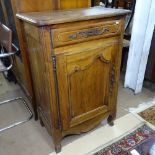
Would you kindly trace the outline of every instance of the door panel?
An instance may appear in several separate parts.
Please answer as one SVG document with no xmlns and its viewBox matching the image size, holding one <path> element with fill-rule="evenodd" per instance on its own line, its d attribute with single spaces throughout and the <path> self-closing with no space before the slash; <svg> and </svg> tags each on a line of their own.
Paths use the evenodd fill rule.
<svg viewBox="0 0 155 155">
<path fill-rule="evenodd" d="M 60 105 L 60 109 L 65 112 L 61 113 L 62 121 L 63 125 L 63 129 L 66 130 L 69 128 L 73 127 L 98 116 L 106 113 L 111 110 L 109 109 L 110 99 L 109 97 L 111 92 L 110 90 L 111 70 L 113 67 L 113 61 L 115 56 L 115 52 L 116 46 L 112 44 L 107 46 L 108 47 L 104 47 L 93 50 L 89 49 L 88 51 L 84 51 L 79 53 L 68 55 L 63 56 L 63 60 L 65 65 L 59 66 L 58 64 L 58 77 L 62 77 L 62 81 L 58 83 L 59 87 Z M 61 56 L 59 56 L 58 61 L 62 60 Z M 62 99 L 66 97 L 65 102 Z M 61 67 L 65 67 L 64 69 Z"/>
</svg>

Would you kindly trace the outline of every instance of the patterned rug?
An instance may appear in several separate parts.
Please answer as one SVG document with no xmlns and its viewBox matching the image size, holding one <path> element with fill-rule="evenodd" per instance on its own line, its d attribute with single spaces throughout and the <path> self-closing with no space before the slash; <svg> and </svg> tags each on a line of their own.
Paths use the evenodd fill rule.
<svg viewBox="0 0 155 155">
<path fill-rule="evenodd" d="M 149 123 L 154 126 L 155 129 L 155 100 L 154 98 L 151 102 L 145 103 L 140 104 L 137 108 L 129 108 L 129 112 L 130 112 L 135 115 L 135 116 L 148 123 Z"/>
<path fill-rule="evenodd" d="M 145 124 L 140 127 L 124 137 L 123 138 L 108 146 L 99 150 L 92 154 L 90 155 L 155 155 L 155 131 Z"/>
<path fill-rule="evenodd" d="M 140 116 L 145 120 L 155 126 L 155 106 L 153 106 L 149 108 L 137 114 Z"/>
</svg>

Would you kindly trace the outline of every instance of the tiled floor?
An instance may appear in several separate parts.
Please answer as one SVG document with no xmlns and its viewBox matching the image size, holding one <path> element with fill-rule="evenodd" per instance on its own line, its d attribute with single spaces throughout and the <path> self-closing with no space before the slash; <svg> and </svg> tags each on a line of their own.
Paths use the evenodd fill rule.
<svg viewBox="0 0 155 155">
<path fill-rule="evenodd" d="M 32 120 L 26 123 L 16 127 L 0 133 L 0 155 L 46 155 L 54 151 L 53 146 L 52 139 L 48 134 L 46 130 L 46 129 L 41 127 L 38 120 L 37 122 L 32 119 Z M 155 95 L 155 89 L 150 88 L 152 89 L 149 90 L 149 86 L 147 84 L 147 88 L 143 89 L 142 93 L 138 94 L 139 95 L 134 95 L 132 91 L 128 89 L 123 88 L 123 83 L 121 80 L 119 89 L 117 113 L 117 118 L 121 117 L 127 114 L 129 112 L 127 111 L 129 107 L 135 107 L 144 102 L 147 102 L 152 100 L 152 99 Z M 3 76 L 0 76 L 0 101 L 3 101 L 4 99 L 13 98 L 11 97 L 21 96 L 25 97 L 19 86 L 14 84 L 15 83 L 9 83 L 5 80 L 4 80 Z M 62 141 L 62 146 L 65 146 L 70 143 L 81 138 L 82 137 L 89 134 L 94 131 L 92 131 L 81 135 L 70 136 L 66 138 Z M 0 117 L 0 124 L 6 120 L 3 119 L 13 115 L 11 114 L 11 110 L 10 109 L 10 112 L 6 114 L 6 113 L 3 114 L 7 116 L 5 117 Z M 2 116 L 3 111 L 0 111 Z M 98 128 L 98 130 L 101 126 L 101 124 Z"/>
</svg>

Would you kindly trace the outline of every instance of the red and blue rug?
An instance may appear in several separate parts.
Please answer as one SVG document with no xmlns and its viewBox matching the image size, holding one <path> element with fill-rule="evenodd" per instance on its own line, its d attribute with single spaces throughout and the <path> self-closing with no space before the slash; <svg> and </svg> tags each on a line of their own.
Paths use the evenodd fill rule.
<svg viewBox="0 0 155 155">
<path fill-rule="evenodd" d="M 101 149 L 95 153 L 91 154 L 94 155 L 155 155 L 155 131 L 148 126 L 146 125 L 144 125 L 140 127 L 116 142 L 106 147 Z"/>
</svg>

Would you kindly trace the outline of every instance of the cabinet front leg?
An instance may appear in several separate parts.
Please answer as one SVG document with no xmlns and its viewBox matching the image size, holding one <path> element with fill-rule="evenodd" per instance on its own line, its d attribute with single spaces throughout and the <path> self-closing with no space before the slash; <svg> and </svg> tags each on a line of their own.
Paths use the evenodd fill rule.
<svg viewBox="0 0 155 155">
<path fill-rule="evenodd" d="M 61 152 L 61 143 L 57 144 L 55 146 L 55 152 L 57 153 Z"/>
<path fill-rule="evenodd" d="M 40 124 L 43 128 L 45 126 L 41 118 L 39 118 L 40 122 Z"/>
<path fill-rule="evenodd" d="M 56 154 L 57 153 L 61 152 L 61 142 L 62 138 L 61 131 L 56 129 L 55 128 L 53 134 L 52 132 L 53 141 Z"/>
</svg>

